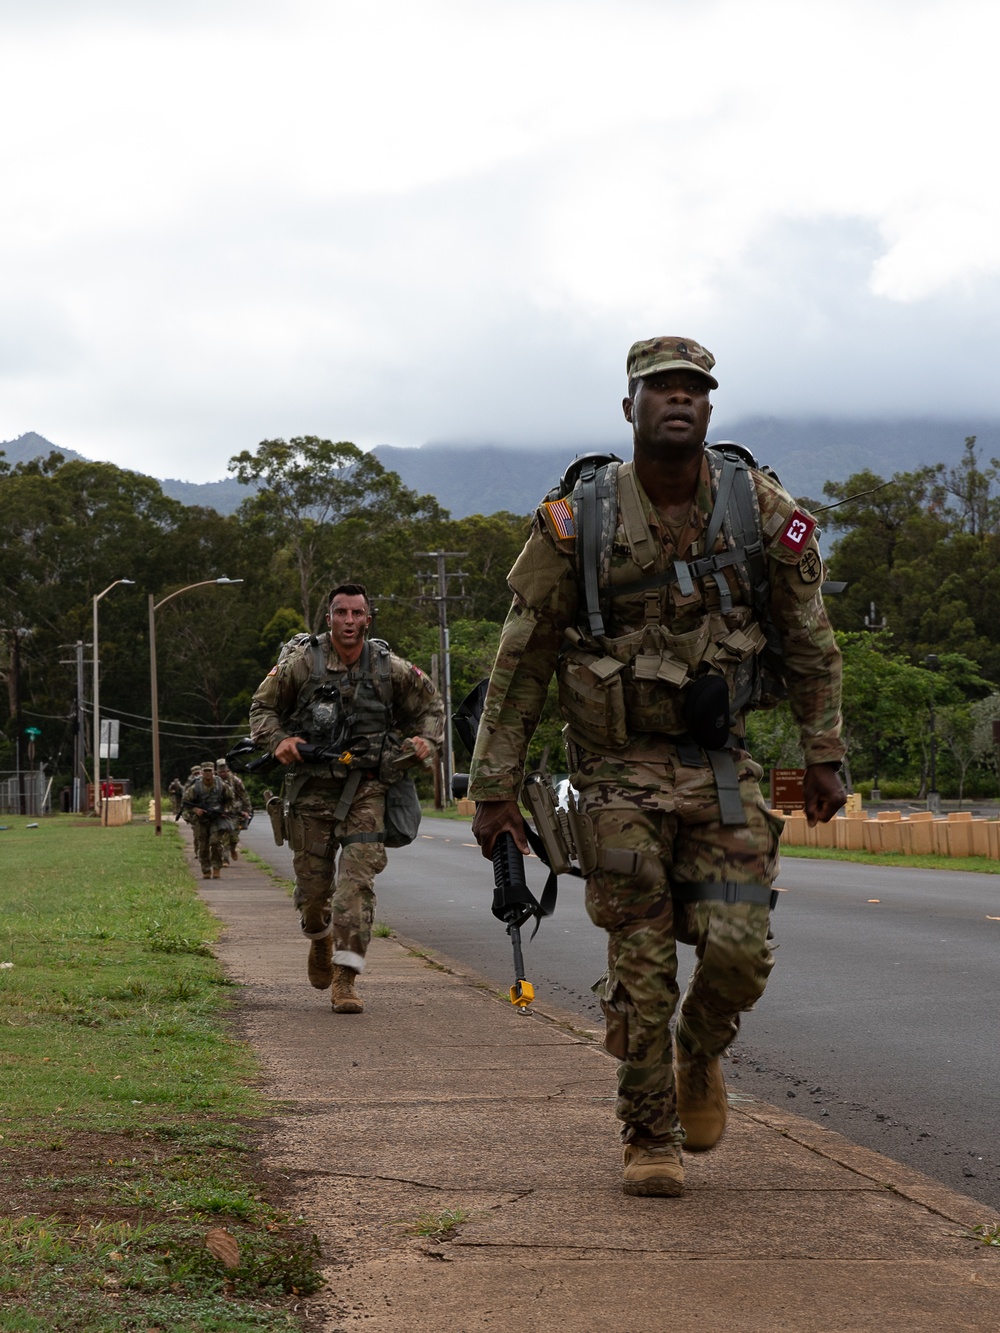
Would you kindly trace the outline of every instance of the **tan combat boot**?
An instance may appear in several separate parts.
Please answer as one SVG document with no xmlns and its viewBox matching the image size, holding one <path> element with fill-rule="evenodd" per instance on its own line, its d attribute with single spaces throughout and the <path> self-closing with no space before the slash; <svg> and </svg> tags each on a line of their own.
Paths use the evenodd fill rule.
<svg viewBox="0 0 1000 1333">
<path fill-rule="evenodd" d="M 687 1151 L 704 1152 L 714 1148 L 722 1137 L 726 1124 L 728 1106 L 720 1056 L 710 1057 L 690 1053 L 678 1042 L 675 1057 L 675 1075 L 677 1095 L 677 1113 L 686 1135 L 684 1147 Z"/>
<path fill-rule="evenodd" d="M 307 965 L 308 978 L 312 986 L 321 990 L 327 989 L 331 984 L 333 977 L 332 954 L 332 937 L 328 935 L 320 939 L 312 940 Z"/>
<path fill-rule="evenodd" d="M 684 1170 L 680 1148 L 675 1145 L 655 1147 L 632 1142 L 625 1146 L 624 1153 L 623 1191 L 626 1195 L 643 1196 L 678 1197 L 684 1195 Z"/>
<path fill-rule="evenodd" d="M 332 1004 L 334 1012 L 352 1014 L 363 1012 L 363 1004 L 354 988 L 355 978 L 357 974 L 354 969 L 338 965 L 333 968 L 332 985 Z"/>
<path fill-rule="evenodd" d="M 217 879 L 221 878 L 221 869 L 217 867 L 212 870 L 211 875 L 212 879 Z"/>
</svg>

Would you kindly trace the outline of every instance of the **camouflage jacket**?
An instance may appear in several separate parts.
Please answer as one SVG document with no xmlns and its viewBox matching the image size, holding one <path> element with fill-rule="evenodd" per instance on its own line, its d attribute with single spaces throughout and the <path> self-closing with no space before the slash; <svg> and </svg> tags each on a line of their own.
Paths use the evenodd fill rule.
<svg viewBox="0 0 1000 1333">
<path fill-rule="evenodd" d="M 192 820 L 205 820 L 212 822 L 222 819 L 228 819 L 237 807 L 232 785 L 216 776 L 211 788 L 205 786 L 201 775 L 190 781 L 184 790 L 183 797 L 184 808 L 191 816 Z M 195 814 L 195 808 L 202 808 L 206 813 L 202 815 Z"/>
<path fill-rule="evenodd" d="M 570 640 L 577 634 L 582 596 L 576 567 L 576 539 L 544 503 L 536 513 L 529 538 L 507 580 L 514 595 L 495 661 L 470 776 L 469 796 L 477 800 L 513 799 L 519 794 L 526 751 L 555 671 L 560 677 L 561 710 L 567 722 L 567 738 L 580 754 L 612 754 L 615 760 L 656 763 L 669 757 L 669 735 L 683 732 L 681 690 L 662 675 L 642 678 L 637 654 L 647 653 L 650 633 L 669 635 L 672 646 L 690 639 L 701 652 L 705 625 L 735 641 L 760 638 L 746 589 L 741 588 L 735 567 L 725 569 L 733 612 L 721 615 L 718 591 L 709 578 L 699 580 L 686 596 L 676 581 L 650 593 L 648 590 L 615 597 L 614 587 L 635 584 L 641 572 L 633 560 L 620 509 L 610 560 L 612 616 L 603 650 L 625 662 L 626 690 L 635 700 L 656 696 L 661 713 L 673 723 L 644 731 L 631 725 L 622 745 L 600 747 L 574 731 L 572 714 L 561 704 Z M 814 521 L 774 479 L 752 470 L 770 581 L 770 615 L 780 638 L 782 671 L 807 764 L 840 760 L 846 750 L 840 739 L 841 659 L 819 590 L 823 579 Z M 680 531 L 669 526 L 634 479 L 649 534 L 653 537 L 654 571 L 665 571 L 678 559 L 697 558 L 714 505 L 712 470 L 706 457 L 687 523 Z M 746 721 L 742 715 L 732 719 L 736 734 L 743 735 Z M 724 533 L 716 539 L 716 552 L 726 550 Z"/>
<path fill-rule="evenodd" d="M 240 776 L 232 771 L 228 771 L 224 781 L 232 787 L 236 807 L 241 811 L 249 814 L 253 808 L 245 786 Z"/>
<path fill-rule="evenodd" d="M 319 648 L 315 650 L 306 645 L 293 646 L 270 671 L 253 696 L 250 712 L 251 738 L 272 754 L 284 738 L 297 733 L 288 729 L 298 708 L 301 693 L 310 680 L 312 668 L 311 652 L 319 650 L 325 652 L 328 675 L 338 684 L 342 696 L 349 701 L 351 676 L 349 668 L 341 661 L 327 633 L 319 637 Z M 443 741 L 444 721 L 443 702 L 429 677 L 417 667 L 401 657 L 390 654 L 392 697 L 391 712 L 393 725 L 403 738 L 420 735 L 436 750 Z"/>
</svg>

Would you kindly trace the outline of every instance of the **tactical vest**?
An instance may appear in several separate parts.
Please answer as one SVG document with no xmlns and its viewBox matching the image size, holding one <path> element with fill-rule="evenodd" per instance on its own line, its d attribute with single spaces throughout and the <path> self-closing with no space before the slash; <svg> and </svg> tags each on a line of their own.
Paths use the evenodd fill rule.
<svg viewBox="0 0 1000 1333">
<path fill-rule="evenodd" d="M 339 749 L 351 758 L 335 766 L 346 778 L 332 815 L 337 822 L 345 819 L 365 773 L 375 774 L 387 782 L 385 828 L 338 838 L 340 847 L 359 842 L 383 842 L 390 847 L 407 846 L 416 836 L 420 820 L 420 800 L 411 777 L 404 775 L 387 776 L 388 761 L 398 751 L 399 735 L 391 729 L 392 697 L 391 654 L 385 641 L 366 638 L 360 658 L 349 668 L 339 671 L 328 669 L 325 643 L 315 636 L 301 633 L 283 647 L 279 662 L 294 648 L 303 647 L 310 663 L 310 677 L 300 690 L 290 724 L 291 732 L 310 742 Z M 309 779 L 321 776 L 314 765 L 295 764 L 286 769 L 283 805 L 286 820 L 298 793 Z"/>
<path fill-rule="evenodd" d="M 192 803 L 207 811 L 210 817 L 214 819 L 223 816 L 224 795 L 222 782 L 217 778 L 210 789 L 205 787 L 202 778 L 195 779 Z"/>
<path fill-rule="evenodd" d="M 769 615 L 770 588 L 757 493 L 749 469 L 757 466 L 750 452 L 729 443 L 706 448 L 715 499 L 708 526 L 692 558 L 663 566 L 663 551 L 647 520 L 632 468 L 613 456 L 599 455 L 581 458 L 546 498 L 567 497 L 572 508 L 576 538 L 575 559 L 580 590 L 578 627 L 570 632 L 558 666 L 559 703 L 571 737 L 602 751 L 623 749 L 639 733 L 658 733 L 684 742 L 694 739 L 707 750 L 726 748 L 732 719 L 749 709 L 774 706 L 784 695 L 777 633 Z M 666 615 L 666 599 L 673 599 L 672 615 Z M 735 589 L 725 575 L 728 569 L 735 577 Z"/>
<path fill-rule="evenodd" d="M 294 648 L 302 646 L 310 662 L 310 677 L 300 690 L 290 724 L 291 732 L 314 744 L 334 747 L 352 756 L 342 769 L 378 769 L 391 728 L 392 688 L 390 650 L 387 644 L 377 639 L 366 639 L 359 660 L 350 667 L 339 670 L 328 669 L 326 645 L 315 636 L 303 634 L 292 639 L 282 650 L 281 660 Z"/>
</svg>

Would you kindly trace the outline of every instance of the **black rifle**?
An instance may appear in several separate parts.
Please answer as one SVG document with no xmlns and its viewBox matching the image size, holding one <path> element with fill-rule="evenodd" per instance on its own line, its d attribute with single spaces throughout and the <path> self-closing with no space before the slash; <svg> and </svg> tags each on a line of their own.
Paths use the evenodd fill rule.
<svg viewBox="0 0 1000 1333">
<path fill-rule="evenodd" d="M 281 766 L 279 762 L 272 754 L 265 752 L 255 759 L 247 761 L 247 757 L 261 748 L 249 738 L 245 738 L 227 752 L 226 759 L 233 771 L 250 773 Z M 357 758 L 357 753 L 331 746 L 300 742 L 297 747 L 301 762 L 317 765 L 350 765 L 352 758 Z"/>
<path fill-rule="evenodd" d="M 514 958 L 515 981 L 510 990 L 510 1001 L 522 1011 L 534 998 L 534 988 L 525 978 L 520 933 L 521 926 L 532 916 L 536 921 L 534 934 L 543 917 L 552 914 L 555 901 L 555 877 L 551 876 L 539 903 L 526 885 L 523 858 L 511 833 L 505 831 L 496 838 L 492 855 L 495 883 L 492 914 L 504 924 L 511 939 Z M 475 748 L 476 736 L 484 705 L 489 680 L 484 680 L 464 699 L 454 715 L 453 724 L 460 739 L 471 754 Z M 530 826 L 524 821 L 525 834 L 534 850 L 547 862 L 544 850 Z"/>
</svg>

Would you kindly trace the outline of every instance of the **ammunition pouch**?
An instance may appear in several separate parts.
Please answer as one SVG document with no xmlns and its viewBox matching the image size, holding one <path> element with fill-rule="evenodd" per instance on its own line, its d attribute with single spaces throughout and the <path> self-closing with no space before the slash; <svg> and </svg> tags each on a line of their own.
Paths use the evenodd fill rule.
<svg viewBox="0 0 1000 1333">
<path fill-rule="evenodd" d="M 622 674 L 626 664 L 610 656 L 592 653 L 580 648 L 574 647 L 563 651 L 558 670 L 558 695 L 560 712 L 573 731 L 584 742 L 599 747 L 622 748 L 628 741 L 625 695 Z"/>
</svg>

